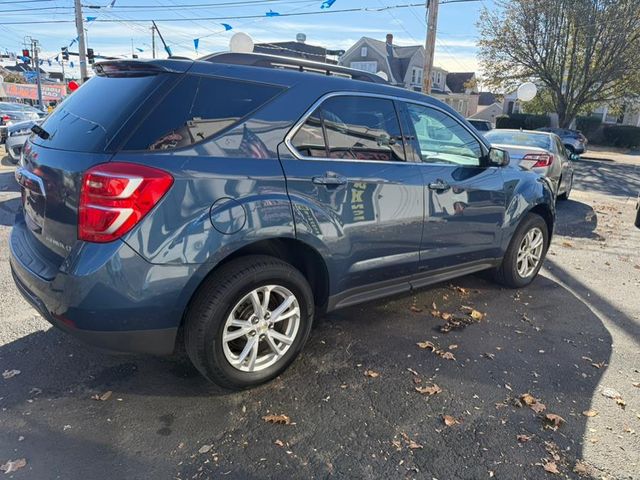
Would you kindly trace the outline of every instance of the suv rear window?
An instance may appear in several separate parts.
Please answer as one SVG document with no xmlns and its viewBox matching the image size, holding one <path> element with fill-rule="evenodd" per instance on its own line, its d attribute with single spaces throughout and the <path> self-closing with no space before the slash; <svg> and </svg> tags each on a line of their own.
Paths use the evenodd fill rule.
<svg viewBox="0 0 640 480">
<path fill-rule="evenodd" d="M 137 130 L 126 143 L 124 150 L 164 150 L 185 147 L 210 138 L 231 126 L 268 102 L 282 91 L 283 87 L 242 81 L 193 75 L 186 75 L 142 122 Z"/>
<path fill-rule="evenodd" d="M 47 141 L 34 135 L 32 141 L 43 146 L 64 150 L 88 152 L 103 152 L 115 135 L 142 103 L 147 96 L 167 79 L 167 75 L 151 75 L 138 77 L 114 78 L 96 76 L 85 83 L 80 89 L 73 93 L 47 117 L 41 127 L 51 135 Z"/>
</svg>

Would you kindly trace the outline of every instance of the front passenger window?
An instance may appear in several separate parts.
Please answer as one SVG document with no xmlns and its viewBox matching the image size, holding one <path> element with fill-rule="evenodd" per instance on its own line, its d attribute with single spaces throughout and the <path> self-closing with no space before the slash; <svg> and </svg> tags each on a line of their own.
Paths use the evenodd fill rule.
<svg viewBox="0 0 640 480">
<path fill-rule="evenodd" d="M 406 104 L 410 122 L 415 130 L 417 140 L 419 144 L 419 151 L 422 161 L 426 163 L 441 163 L 465 166 L 480 166 L 483 153 L 480 143 L 465 127 L 452 117 L 438 110 L 415 104 Z"/>
</svg>

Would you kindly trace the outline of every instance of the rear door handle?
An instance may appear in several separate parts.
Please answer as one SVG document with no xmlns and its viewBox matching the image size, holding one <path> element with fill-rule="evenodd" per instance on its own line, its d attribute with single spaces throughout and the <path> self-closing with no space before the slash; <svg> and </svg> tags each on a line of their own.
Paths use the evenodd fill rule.
<svg viewBox="0 0 640 480">
<path fill-rule="evenodd" d="M 449 184 L 442 180 L 439 179 L 434 182 L 430 183 L 429 182 L 428 188 L 435 191 L 442 192 L 449 190 L 451 188 Z"/>
<path fill-rule="evenodd" d="M 343 176 L 331 173 L 327 173 L 323 176 L 317 176 L 312 178 L 312 183 L 319 185 L 332 186 L 336 186 L 345 185 L 347 182 L 347 178 Z"/>
</svg>

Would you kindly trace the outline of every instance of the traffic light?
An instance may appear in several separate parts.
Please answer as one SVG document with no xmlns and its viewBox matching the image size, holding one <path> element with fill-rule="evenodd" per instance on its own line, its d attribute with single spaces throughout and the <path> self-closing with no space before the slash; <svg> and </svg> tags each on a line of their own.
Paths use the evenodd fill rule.
<svg viewBox="0 0 640 480">
<path fill-rule="evenodd" d="M 91 48 L 87 48 L 87 53 L 88 63 L 90 64 L 94 64 L 95 62 L 94 50 Z"/>
<path fill-rule="evenodd" d="M 61 48 L 62 56 L 63 60 L 69 60 L 69 52 L 68 47 L 63 47 Z"/>
<path fill-rule="evenodd" d="M 30 53 L 31 52 L 27 49 L 22 49 L 22 59 L 24 62 L 25 63 L 30 63 L 31 58 Z"/>
</svg>

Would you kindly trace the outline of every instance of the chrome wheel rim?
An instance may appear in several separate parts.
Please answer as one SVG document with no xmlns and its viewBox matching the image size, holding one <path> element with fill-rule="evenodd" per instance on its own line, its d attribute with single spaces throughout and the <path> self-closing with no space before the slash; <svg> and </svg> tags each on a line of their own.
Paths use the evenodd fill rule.
<svg viewBox="0 0 640 480">
<path fill-rule="evenodd" d="M 539 227 L 534 227 L 527 232 L 522 241 L 518 250 L 517 261 L 517 270 L 520 277 L 527 278 L 533 274 L 541 262 L 544 245 L 544 236 L 542 231 Z"/>
<path fill-rule="evenodd" d="M 298 333 L 300 325 L 300 308 L 298 300 L 292 292 L 283 286 L 275 285 L 267 285 L 256 288 L 247 294 L 238 301 L 227 318 L 223 329 L 222 342 L 223 350 L 226 360 L 235 368 L 244 372 L 257 372 L 265 369 L 277 363 L 290 349 Z"/>
</svg>

